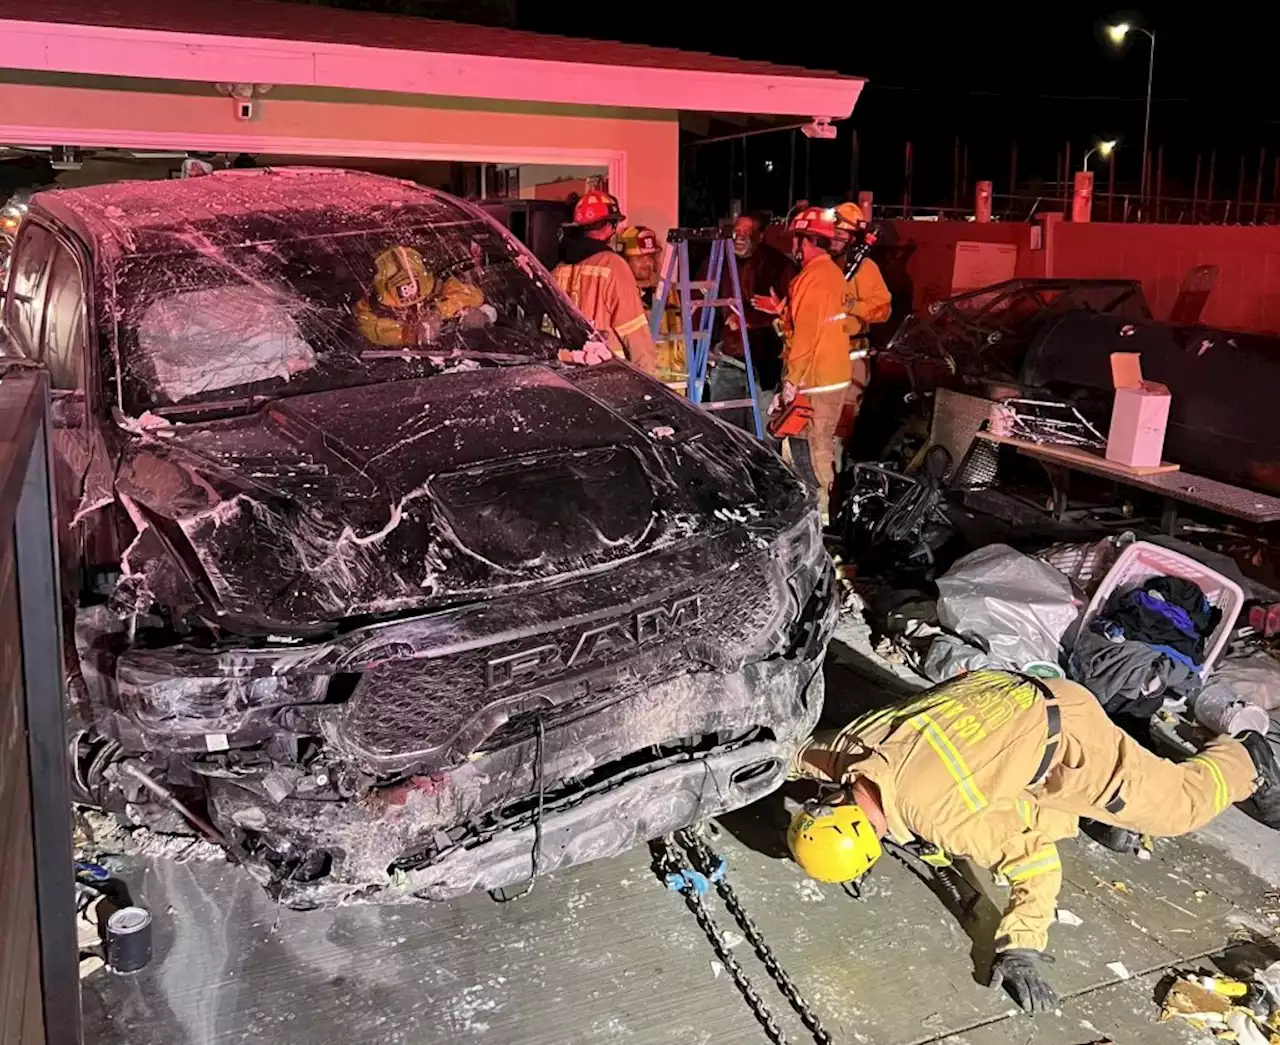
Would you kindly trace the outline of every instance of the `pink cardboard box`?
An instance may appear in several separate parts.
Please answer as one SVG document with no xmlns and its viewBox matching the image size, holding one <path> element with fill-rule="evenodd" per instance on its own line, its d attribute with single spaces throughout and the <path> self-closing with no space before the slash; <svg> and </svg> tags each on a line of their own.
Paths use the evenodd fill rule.
<svg viewBox="0 0 1280 1045">
<path fill-rule="evenodd" d="M 1133 467 L 1160 466 L 1171 401 L 1169 390 L 1163 384 L 1142 380 L 1139 353 L 1113 353 L 1111 359 L 1115 396 L 1106 450 L 1106 459 Z"/>
</svg>

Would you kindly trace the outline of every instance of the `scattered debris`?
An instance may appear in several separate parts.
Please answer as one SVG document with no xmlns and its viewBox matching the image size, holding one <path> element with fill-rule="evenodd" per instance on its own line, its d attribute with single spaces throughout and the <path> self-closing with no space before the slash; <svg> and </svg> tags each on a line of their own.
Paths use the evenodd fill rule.
<svg viewBox="0 0 1280 1045">
<path fill-rule="evenodd" d="M 1098 886 L 1106 888 L 1123 895 L 1130 894 L 1132 891 L 1126 882 L 1122 880 L 1113 880 L 1109 881 L 1094 873 L 1093 877 Z"/>
<path fill-rule="evenodd" d="M 1130 979 L 1132 975 L 1123 962 L 1117 961 L 1107 963 L 1106 967 L 1114 975 L 1122 980 Z"/>
<path fill-rule="evenodd" d="M 113 871 L 119 870 L 115 856 L 120 855 L 167 859 L 177 862 L 226 860 L 226 853 L 222 848 L 202 838 L 154 831 L 144 827 L 123 825 L 113 814 L 86 807 L 78 812 L 75 839 L 77 859 L 94 859 Z"/>
<path fill-rule="evenodd" d="M 1056 919 L 1058 923 L 1069 926 L 1077 927 L 1083 924 L 1083 919 L 1068 909 L 1058 908 L 1056 914 Z"/>
<path fill-rule="evenodd" d="M 1155 897 L 1162 902 L 1193 919 L 1198 917 L 1195 913 L 1185 908 L 1162 896 Z"/>
<path fill-rule="evenodd" d="M 1181 1019 L 1199 1031 L 1212 1033 L 1219 1038 L 1238 1042 L 1242 1045 L 1268 1045 L 1280 1039 L 1280 1029 L 1275 1016 L 1275 1001 L 1264 981 L 1254 984 L 1220 975 L 1200 975 L 1188 974 L 1179 977 L 1171 984 L 1162 1002 L 1160 1021 Z"/>
<path fill-rule="evenodd" d="M 723 963 L 715 960 L 711 960 L 710 965 L 713 978 L 719 978 L 724 969 Z"/>
</svg>

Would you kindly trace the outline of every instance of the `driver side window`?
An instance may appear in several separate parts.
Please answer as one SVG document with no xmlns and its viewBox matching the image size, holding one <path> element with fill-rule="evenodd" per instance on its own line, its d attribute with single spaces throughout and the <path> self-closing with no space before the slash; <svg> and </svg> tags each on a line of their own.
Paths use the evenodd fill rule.
<svg viewBox="0 0 1280 1045">
<path fill-rule="evenodd" d="M 41 347 L 53 389 L 86 390 L 86 349 L 87 341 L 84 286 L 79 264 L 71 252 L 60 244 L 55 247 L 49 276 Z"/>
<path fill-rule="evenodd" d="M 56 243 L 51 233 L 42 226 L 29 222 L 23 228 L 14 250 L 13 269 L 5 302 L 4 321 L 6 332 L 13 346 L 22 356 L 39 361 L 43 358 L 41 354 L 41 330 L 52 252 Z"/>
</svg>

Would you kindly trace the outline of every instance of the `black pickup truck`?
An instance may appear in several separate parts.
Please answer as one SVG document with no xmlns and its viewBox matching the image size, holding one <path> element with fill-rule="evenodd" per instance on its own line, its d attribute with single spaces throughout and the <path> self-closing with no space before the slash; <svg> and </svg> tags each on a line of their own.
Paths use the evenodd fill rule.
<svg viewBox="0 0 1280 1045">
<path fill-rule="evenodd" d="M 570 361 L 596 335 L 532 255 L 479 209 L 437 191 L 364 173 L 282 168 L 38 193 L 22 226 L 4 299 L 5 367 L 45 366 L 51 377 L 76 796 L 161 831 L 203 831 L 290 906 L 439 897 L 518 884 L 537 873 L 606 855 L 756 799 L 775 788 L 822 707 L 821 661 L 834 618 L 832 575 L 812 500 L 775 455 L 619 360 L 584 367 Z"/>
</svg>

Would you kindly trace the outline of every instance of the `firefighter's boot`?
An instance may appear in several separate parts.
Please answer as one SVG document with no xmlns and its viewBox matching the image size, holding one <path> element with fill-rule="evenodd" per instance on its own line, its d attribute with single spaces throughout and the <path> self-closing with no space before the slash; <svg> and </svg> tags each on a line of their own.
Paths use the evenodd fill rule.
<svg viewBox="0 0 1280 1045">
<path fill-rule="evenodd" d="M 1261 781 L 1250 800 L 1259 819 L 1269 827 L 1280 830 L 1280 763 L 1272 746 L 1265 735 L 1255 731 L 1247 731 L 1238 738 L 1248 752 Z"/>
</svg>

